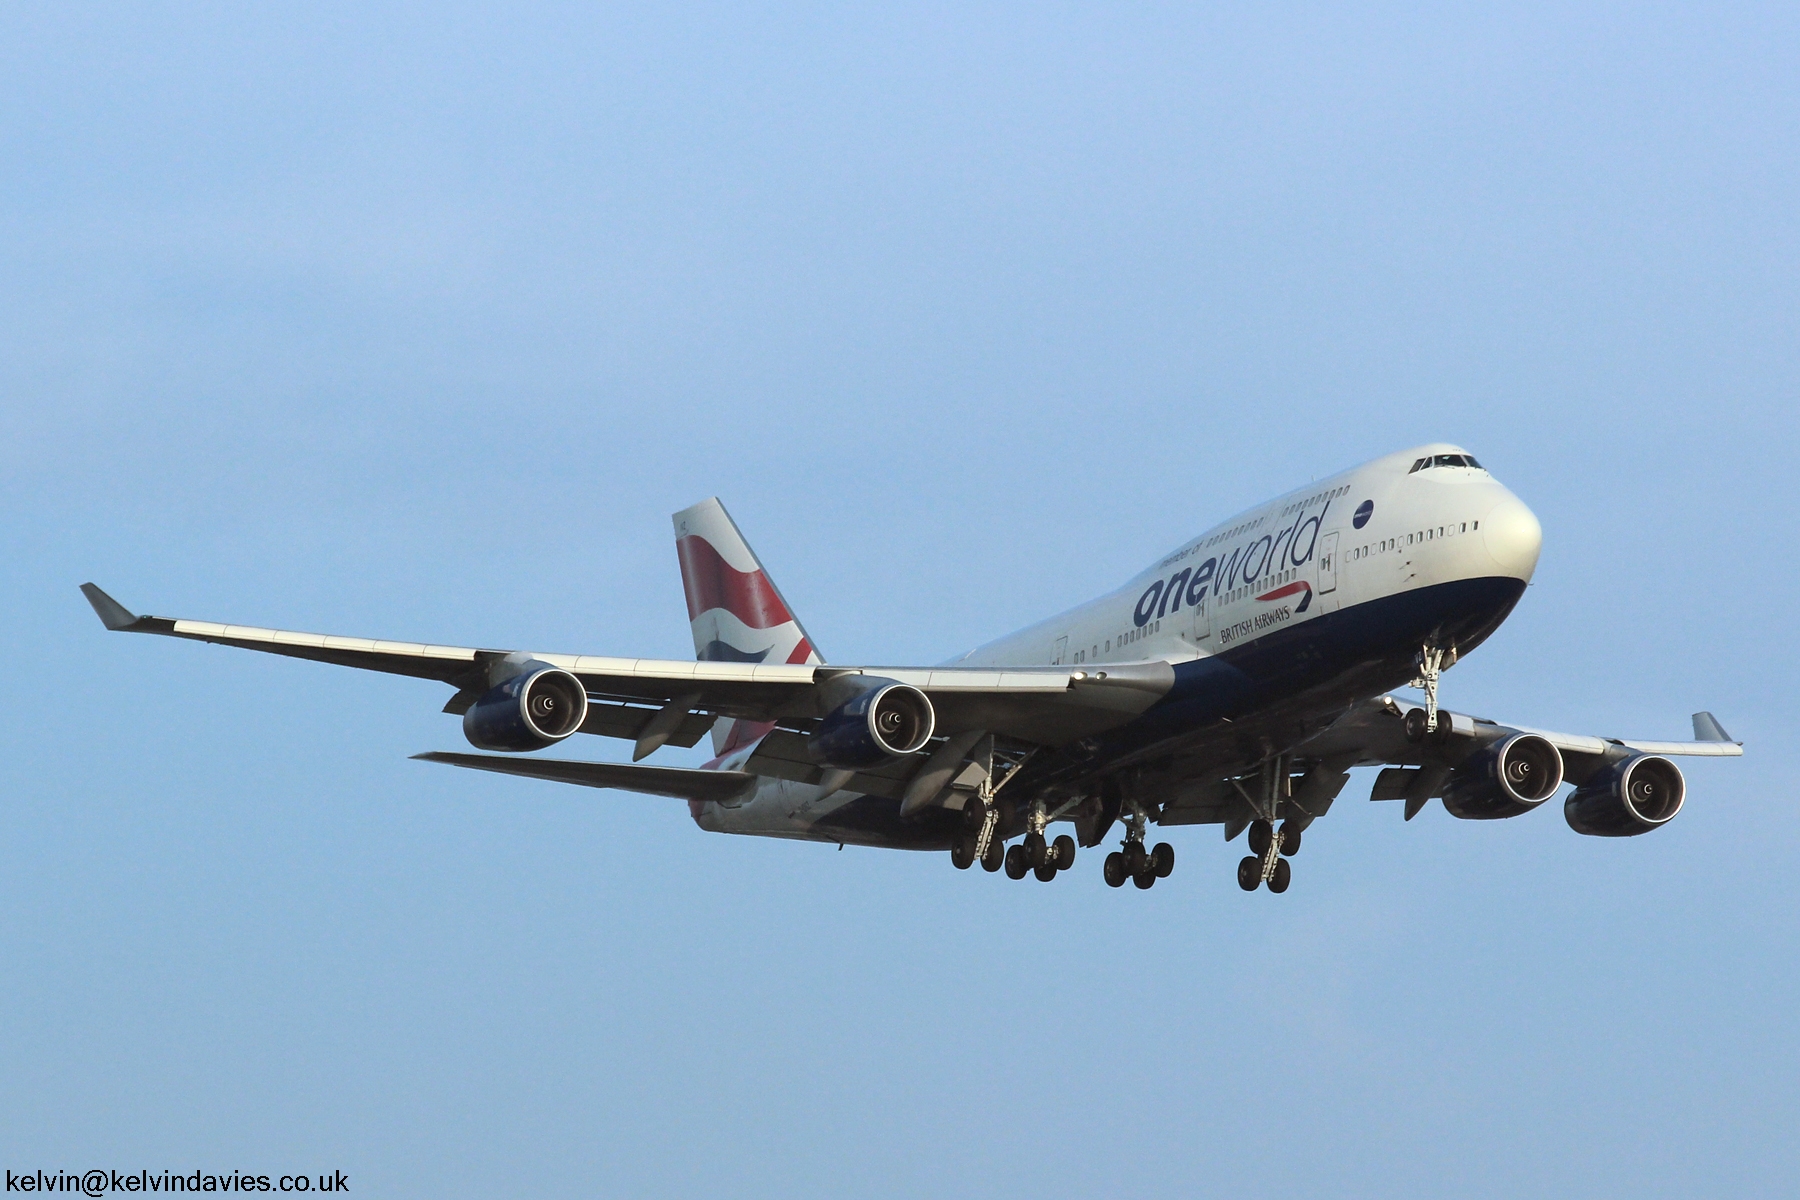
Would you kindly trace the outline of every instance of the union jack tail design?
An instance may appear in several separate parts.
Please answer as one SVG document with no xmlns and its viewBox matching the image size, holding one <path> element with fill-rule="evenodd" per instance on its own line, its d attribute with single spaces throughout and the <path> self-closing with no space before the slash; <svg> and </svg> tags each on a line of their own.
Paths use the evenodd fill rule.
<svg viewBox="0 0 1800 1200">
<path fill-rule="evenodd" d="M 677 549 L 697 659 L 704 661 L 811 664 L 824 661 L 720 501 L 711 498 L 673 515 Z M 712 731 L 715 754 L 721 759 L 761 739 L 773 726 L 767 723 L 721 719 Z"/>
</svg>

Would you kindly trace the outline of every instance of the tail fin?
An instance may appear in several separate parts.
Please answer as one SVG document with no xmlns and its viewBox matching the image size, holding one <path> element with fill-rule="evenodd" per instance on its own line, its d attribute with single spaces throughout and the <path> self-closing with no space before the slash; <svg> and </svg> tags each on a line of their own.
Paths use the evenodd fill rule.
<svg viewBox="0 0 1800 1200">
<path fill-rule="evenodd" d="M 678 554 L 697 659 L 705 661 L 759 662 L 809 664 L 824 661 L 720 501 L 712 498 L 672 515 Z M 714 752 L 721 757 L 764 736 L 772 725 L 723 719 L 713 729 Z"/>
</svg>

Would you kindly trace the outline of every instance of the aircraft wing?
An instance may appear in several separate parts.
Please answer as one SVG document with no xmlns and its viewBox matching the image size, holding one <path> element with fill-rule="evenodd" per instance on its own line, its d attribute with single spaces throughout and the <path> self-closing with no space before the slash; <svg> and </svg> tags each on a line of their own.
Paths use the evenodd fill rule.
<svg viewBox="0 0 1800 1200">
<path fill-rule="evenodd" d="M 753 786 L 755 776 L 740 771 L 722 771 L 583 761 L 555 760 L 449 752 L 431 752 L 411 756 L 418 760 L 597 788 L 623 790 L 701 801 L 727 800 Z"/>
<path fill-rule="evenodd" d="M 308 633 L 134 614 L 90 582 L 81 589 L 107 629 L 177 637 L 388 673 L 437 680 L 457 688 L 444 711 L 461 714 L 488 689 L 491 669 L 509 661 L 537 661 L 569 672 L 581 680 L 592 700 L 613 701 L 592 706 L 582 732 L 635 739 L 663 707 L 677 702 L 689 712 L 669 744 L 692 745 L 718 716 L 765 721 L 803 730 L 821 715 L 819 685 L 845 674 L 865 674 L 913 685 L 932 699 L 940 736 L 981 730 L 1040 744 L 1057 744 L 1126 723 L 1165 694 L 1174 683 L 1173 669 L 1165 662 L 1109 664 L 1102 669 L 1077 670 L 1061 667 L 987 669 L 765 664 L 593 656 L 460 647 Z"/>
<path fill-rule="evenodd" d="M 1312 817 L 1322 816 L 1348 781 L 1351 767 L 1383 766 L 1372 786 L 1370 800 L 1404 800 L 1408 820 L 1430 800 L 1441 796 L 1456 767 L 1488 746 L 1519 733 L 1533 733 L 1551 742 L 1562 756 L 1566 781 L 1579 785 L 1606 767 L 1639 754 L 1674 756 L 1741 756 L 1743 749 L 1709 712 L 1693 714 L 1694 740 L 1680 741 L 1611 738 L 1542 730 L 1439 709 L 1448 724 L 1448 737 L 1412 741 L 1406 734 L 1405 715 L 1415 705 L 1389 695 L 1355 704 L 1327 728 L 1289 748 L 1296 777 L 1292 799 Z M 1253 816 L 1249 799 L 1256 787 L 1253 777 L 1211 772 L 1199 763 L 1166 784 L 1160 824 L 1221 823 L 1228 837 L 1235 836 Z"/>
<path fill-rule="evenodd" d="M 1343 760 L 1355 756 L 1347 765 L 1427 765 L 1464 757 L 1470 752 L 1517 733 L 1533 733 L 1551 742 L 1573 766 L 1569 777 L 1578 780 L 1576 772 L 1637 753 L 1686 756 L 1742 756 L 1742 742 L 1733 741 L 1710 712 L 1695 713 L 1692 718 L 1695 739 L 1679 741 L 1611 738 L 1543 730 L 1440 709 L 1440 717 L 1447 718 L 1450 737 L 1446 743 L 1429 738 L 1417 743 L 1408 740 L 1403 722 L 1407 710 L 1415 706 L 1390 695 L 1358 704 L 1326 730 L 1295 749 L 1306 756 Z"/>
</svg>

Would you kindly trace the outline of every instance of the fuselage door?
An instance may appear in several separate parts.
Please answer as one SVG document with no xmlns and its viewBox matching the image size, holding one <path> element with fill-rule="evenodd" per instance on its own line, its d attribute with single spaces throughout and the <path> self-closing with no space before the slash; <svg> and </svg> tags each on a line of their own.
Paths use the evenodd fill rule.
<svg viewBox="0 0 1800 1200">
<path fill-rule="evenodd" d="M 1193 627 L 1191 636 L 1196 645 L 1205 648 L 1211 648 L 1212 625 L 1210 615 L 1212 599 L 1210 586 L 1207 590 L 1208 594 L 1202 597 L 1199 603 L 1192 606 L 1192 615 Z"/>
<path fill-rule="evenodd" d="M 1336 531 L 1322 535 L 1318 562 L 1318 591 L 1322 595 L 1335 591 L 1337 584 L 1337 563 L 1336 556 L 1340 534 Z"/>
<path fill-rule="evenodd" d="M 1066 662 L 1069 639 L 1069 635 L 1063 635 L 1056 640 L 1052 665 L 1064 665 Z"/>
</svg>

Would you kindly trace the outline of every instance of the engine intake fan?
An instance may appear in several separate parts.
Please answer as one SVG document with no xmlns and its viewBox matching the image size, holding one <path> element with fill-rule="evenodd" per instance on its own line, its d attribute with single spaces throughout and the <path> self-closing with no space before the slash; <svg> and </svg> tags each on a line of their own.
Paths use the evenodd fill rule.
<svg viewBox="0 0 1800 1200">
<path fill-rule="evenodd" d="M 917 752 L 929 742 L 935 727 L 935 712 L 927 696 L 916 687 L 877 677 L 855 676 L 833 683 L 860 688 L 855 695 L 830 710 L 807 742 L 807 751 L 814 760 L 834 768 L 854 770 L 877 766 L 895 757 Z"/>
<path fill-rule="evenodd" d="M 1480 752 L 1461 764 L 1447 782 L 1443 796 L 1445 809 L 1460 819 L 1503 819 L 1526 813 L 1552 796 L 1563 783 L 1564 766 L 1560 751 L 1545 738 L 1534 734 L 1515 734 Z"/>
<path fill-rule="evenodd" d="M 1685 799 L 1685 781 L 1677 765 L 1661 755 L 1637 755 L 1605 769 L 1578 788 L 1565 802 L 1565 820 L 1577 832 L 1588 836 L 1629 837 L 1646 833 L 1668 822 L 1680 811 Z"/>
<path fill-rule="evenodd" d="M 522 672 L 490 689 L 466 711 L 462 722 L 466 739 L 479 749 L 499 751 L 528 751 L 541 749 L 566 738 L 578 730 L 587 716 L 587 698 L 584 686 L 571 673 L 543 665 L 539 670 Z"/>
</svg>

